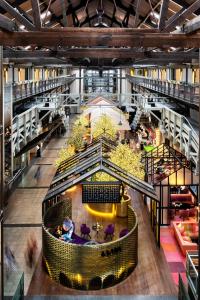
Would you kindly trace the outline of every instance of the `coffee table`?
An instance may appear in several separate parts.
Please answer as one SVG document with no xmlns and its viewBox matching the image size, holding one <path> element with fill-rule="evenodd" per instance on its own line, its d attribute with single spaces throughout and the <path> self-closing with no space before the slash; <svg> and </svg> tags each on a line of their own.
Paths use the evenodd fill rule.
<svg viewBox="0 0 200 300">
<path fill-rule="evenodd" d="M 98 238 L 99 231 L 103 229 L 103 226 L 97 222 L 98 223 L 95 223 L 92 227 L 93 230 L 96 231 L 96 235 Z"/>
</svg>

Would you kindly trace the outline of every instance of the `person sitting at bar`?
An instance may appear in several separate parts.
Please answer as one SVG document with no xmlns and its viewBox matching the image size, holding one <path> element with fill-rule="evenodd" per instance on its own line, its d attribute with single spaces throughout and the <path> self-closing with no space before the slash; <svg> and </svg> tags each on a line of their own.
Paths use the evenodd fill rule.
<svg viewBox="0 0 200 300">
<path fill-rule="evenodd" d="M 74 226 L 72 220 L 68 217 L 67 216 L 63 222 L 62 229 L 62 234 L 60 238 L 58 238 L 65 241 L 69 241 L 73 239 L 71 237 L 72 235 L 74 230 Z"/>
</svg>

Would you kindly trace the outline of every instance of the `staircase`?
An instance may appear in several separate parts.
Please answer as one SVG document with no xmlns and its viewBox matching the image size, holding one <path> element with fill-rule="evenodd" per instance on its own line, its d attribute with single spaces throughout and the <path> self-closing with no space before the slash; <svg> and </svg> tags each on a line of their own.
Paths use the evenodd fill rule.
<svg viewBox="0 0 200 300">
<path fill-rule="evenodd" d="M 138 105 L 135 116 L 131 124 L 131 127 L 134 131 L 136 129 L 142 115 L 142 111 Z"/>
</svg>

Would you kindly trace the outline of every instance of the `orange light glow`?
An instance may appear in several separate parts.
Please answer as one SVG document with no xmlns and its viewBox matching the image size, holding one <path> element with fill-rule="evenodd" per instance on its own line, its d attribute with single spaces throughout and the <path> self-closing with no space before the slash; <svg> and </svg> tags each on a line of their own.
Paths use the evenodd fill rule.
<svg viewBox="0 0 200 300">
<path fill-rule="evenodd" d="M 76 190 L 77 186 L 74 186 L 68 189 L 67 190 L 66 192 L 74 192 Z"/>
</svg>

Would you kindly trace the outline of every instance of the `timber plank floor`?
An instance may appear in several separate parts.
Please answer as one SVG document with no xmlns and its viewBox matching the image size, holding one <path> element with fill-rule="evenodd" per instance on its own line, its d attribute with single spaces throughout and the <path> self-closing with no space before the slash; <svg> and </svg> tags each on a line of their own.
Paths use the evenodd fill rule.
<svg viewBox="0 0 200 300">
<path fill-rule="evenodd" d="M 177 295 L 177 291 L 170 274 L 168 266 L 164 256 L 163 250 L 158 248 L 155 243 L 154 237 L 149 222 L 149 217 L 140 195 L 136 192 L 130 189 L 129 192 L 132 198 L 132 204 L 138 216 L 139 228 L 139 247 L 138 252 L 139 256 L 137 268 L 133 272 L 127 279 L 113 287 L 96 291 L 81 291 L 67 288 L 53 281 L 45 272 L 42 267 L 42 256 L 41 254 L 32 279 L 27 295 L 31 296 L 36 295 L 92 295 L 156 295 L 154 296 L 163 295 Z M 81 197 L 80 191 L 78 190 L 80 194 L 76 193 L 71 193 L 74 203 L 75 208 Z M 76 223 L 83 223 L 83 214 L 73 212 Z M 87 223 L 88 225 L 89 220 L 88 218 Z"/>
<path fill-rule="evenodd" d="M 13 253 L 14 253 L 17 265 L 17 270 L 20 272 L 24 271 L 24 284 L 25 296 L 30 284 L 34 269 L 27 266 L 24 256 L 24 254 L 27 250 L 27 240 L 33 235 L 37 240 L 38 252 L 37 250 L 36 258 L 40 257 L 42 242 L 42 230 L 41 226 L 42 222 L 42 202 L 48 190 L 50 184 L 56 172 L 55 160 L 58 156 L 59 151 L 64 147 L 66 147 L 66 143 L 70 132 L 69 129 L 64 136 L 57 136 L 52 138 L 45 150 L 42 151 L 42 157 L 35 159 L 33 163 L 22 177 L 21 181 L 8 200 L 8 204 L 4 212 L 4 224 L 3 228 L 4 236 L 4 248 L 7 244 Z M 11 286 L 13 291 L 17 288 L 13 283 L 10 285 L 10 278 L 4 280 L 4 286 Z M 39 178 L 35 178 L 35 173 L 40 165 L 40 174 Z M 75 118 L 71 118 L 70 123 L 70 128 L 72 127 Z"/>
</svg>

